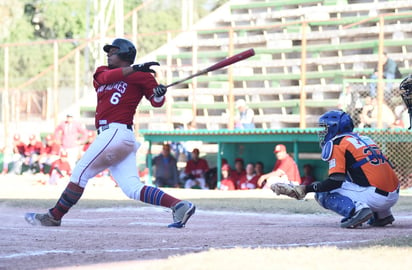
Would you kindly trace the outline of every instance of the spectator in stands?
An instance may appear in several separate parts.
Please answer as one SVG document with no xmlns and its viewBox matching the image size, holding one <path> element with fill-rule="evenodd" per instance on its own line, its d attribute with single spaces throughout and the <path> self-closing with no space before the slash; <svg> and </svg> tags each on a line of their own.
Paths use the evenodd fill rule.
<svg viewBox="0 0 412 270">
<path fill-rule="evenodd" d="M 171 150 L 169 144 L 164 144 L 162 147 L 162 153 L 157 156 L 152 160 L 152 164 L 155 166 L 155 183 L 157 187 L 179 187 L 178 183 L 179 181 L 178 177 L 177 162 L 176 158 L 171 155 Z"/>
<path fill-rule="evenodd" d="M 398 79 L 402 78 L 402 74 L 400 72 L 397 64 L 395 61 L 388 57 L 386 52 L 384 52 L 382 56 L 383 60 L 383 79 L 389 80 Z M 392 90 L 393 82 L 386 82 L 384 93 L 385 100 L 389 102 L 392 94 Z M 376 97 L 377 93 L 377 86 L 376 82 L 372 82 L 371 84 L 370 82 L 370 94 L 372 98 Z M 373 74 L 372 74 L 370 78 L 375 80 L 378 79 L 378 67 L 376 67 Z"/>
<path fill-rule="evenodd" d="M 72 170 L 70 165 L 67 159 L 68 156 L 66 151 L 62 150 L 60 154 L 60 157 L 51 164 L 51 166 L 49 174 L 49 185 L 67 184 Z"/>
<path fill-rule="evenodd" d="M 192 158 L 191 160 L 187 161 L 186 166 L 183 173 L 183 179 L 185 182 L 184 187 L 188 189 L 192 188 L 201 189 L 208 189 L 206 184 L 205 175 L 209 168 L 208 163 L 206 159 L 200 158 L 200 153 L 198 148 L 193 149 L 191 154 Z"/>
<path fill-rule="evenodd" d="M 404 124 L 409 122 L 409 116 L 407 107 L 403 104 L 402 104 L 395 107 L 394 111 L 396 119 L 394 124 L 393 127 L 396 128 L 407 128 L 406 124 Z"/>
<path fill-rule="evenodd" d="M 222 176 L 219 189 L 227 191 L 228 190 L 235 190 L 236 188 L 234 182 L 234 181 L 231 177 L 231 171 L 232 171 L 229 165 L 230 164 L 224 164 L 221 169 Z"/>
<path fill-rule="evenodd" d="M 300 184 L 304 185 L 308 185 L 316 181 L 314 176 L 313 175 L 313 166 L 310 164 L 305 164 L 303 167 L 304 175 L 301 179 L 302 183 Z"/>
<path fill-rule="evenodd" d="M 263 186 L 263 188 L 269 188 L 274 183 L 285 183 L 297 185 L 301 184 L 301 179 L 299 171 L 297 165 L 291 156 L 287 153 L 286 146 L 282 144 L 277 144 L 274 150 L 274 154 L 276 155 L 277 160 L 272 171 L 268 173 L 261 176 L 258 181 L 258 186 Z"/>
<path fill-rule="evenodd" d="M 231 172 L 230 174 L 231 178 L 234 182 L 235 188 L 238 189 L 240 180 L 246 173 L 245 169 L 244 160 L 241 158 L 236 158 L 235 161 L 234 165 L 235 167 Z"/>
<path fill-rule="evenodd" d="M 352 87 L 348 83 L 344 88 L 339 97 L 338 104 L 338 109 L 342 110 L 348 113 L 349 114 L 354 116 L 353 119 L 355 126 L 359 125 L 360 119 L 359 121 L 359 116 L 362 110 L 363 105 L 360 99 L 360 95 L 358 91 L 354 91 Z"/>
<path fill-rule="evenodd" d="M 248 107 L 244 99 L 240 99 L 236 101 L 236 106 L 237 112 L 235 118 L 235 128 L 238 129 L 253 129 L 255 128 L 254 119 L 254 114 L 253 110 Z"/>
<path fill-rule="evenodd" d="M 360 116 L 360 121 L 359 128 L 376 128 L 378 121 L 378 107 L 376 98 L 371 98 L 369 96 L 365 98 L 365 104 L 363 108 L 362 112 Z M 382 128 L 391 128 L 395 123 L 396 118 L 395 115 L 388 105 L 383 101 L 382 108 Z"/>
<path fill-rule="evenodd" d="M 243 190 L 256 189 L 257 187 L 258 176 L 256 175 L 255 170 L 255 165 L 252 163 L 248 163 L 246 166 L 246 174 L 240 178 L 239 187 L 239 189 Z"/>
<path fill-rule="evenodd" d="M 60 123 L 55 130 L 54 134 L 55 136 L 56 142 L 60 144 L 64 150 L 68 153 L 68 161 L 73 169 L 77 161 L 80 157 L 81 151 L 81 146 L 86 142 L 87 138 L 87 130 L 84 125 L 78 122 L 73 120 L 73 115 L 67 113 L 66 120 Z"/>
</svg>

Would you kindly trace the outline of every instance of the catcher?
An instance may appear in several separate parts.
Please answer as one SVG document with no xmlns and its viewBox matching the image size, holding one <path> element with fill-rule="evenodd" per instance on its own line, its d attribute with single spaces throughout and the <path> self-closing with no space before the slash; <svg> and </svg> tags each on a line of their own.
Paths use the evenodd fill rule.
<svg viewBox="0 0 412 270">
<path fill-rule="evenodd" d="M 278 195 L 282 194 L 299 200 L 304 198 L 308 192 L 316 192 L 315 199 L 321 206 L 343 216 L 340 226 L 344 228 L 355 228 L 367 221 L 370 226 L 382 227 L 392 223 L 394 219 L 390 209 L 399 199 L 399 181 L 388 159 L 384 156 L 379 148 L 371 138 L 353 132 L 354 126 L 350 115 L 342 111 L 334 110 L 327 112 L 320 117 L 319 124 L 322 129 L 318 134 L 322 151 L 321 158 L 329 163 L 329 175 L 327 179 L 321 182 L 316 182 L 309 185 L 291 185 L 280 183 L 272 184 L 271 189 Z"/>
</svg>

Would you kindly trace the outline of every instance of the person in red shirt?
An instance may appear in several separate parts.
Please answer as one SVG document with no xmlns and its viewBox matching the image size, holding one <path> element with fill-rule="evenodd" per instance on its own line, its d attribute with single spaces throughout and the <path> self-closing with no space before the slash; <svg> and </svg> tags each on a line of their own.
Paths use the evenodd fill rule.
<svg viewBox="0 0 412 270">
<path fill-rule="evenodd" d="M 80 155 L 83 155 L 87 150 L 94 140 L 95 140 L 96 136 L 96 132 L 94 131 L 89 130 L 87 133 L 87 139 L 85 143 L 82 148 L 82 154 Z"/>
<path fill-rule="evenodd" d="M 234 170 L 231 171 L 231 178 L 233 181 L 236 189 L 239 189 L 239 185 L 240 179 L 246 175 L 245 167 L 244 164 L 244 160 L 241 158 L 237 158 L 236 157 L 234 166 L 235 166 Z"/>
<path fill-rule="evenodd" d="M 15 174 L 20 175 L 22 170 L 22 165 L 24 161 L 25 157 L 25 151 L 26 145 L 21 139 L 21 138 L 20 134 L 15 134 L 14 133 L 12 147 L 11 145 L 10 157 L 7 156 L 4 161 L 2 174 L 6 174 L 9 173 L 9 169 L 10 167 L 10 172 Z"/>
<path fill-rule="evenodd" d="M 199 157 L 199 149 L 196 148 L 192 150 L 192 159 L 188 160 L 186 165 L 183 178 L 186 181 L 184 187 L 188 189 L 192 188 L 205 189 L 209 189 L 206 185 L 205 174 L 209 169 L 209 166 L 207 160 Z"/>
<path fill-rule="evenodd" d="M 264 173 L 264 166 L 263 162 L 259 161 L 257 162 L 256 162 L 255 166 L 255 170 L 256 178 L 259 179 Z M 257 188 L 262 188 L 258 183 L 257 184 Z"/>
<path fill-rule="evenodd" d="M 42 142 L 35 137 L 37 136 L 33 134 L 29 136 L 29 142 L 26 146 L 24 151 L 25 159 L 23 163 L 22 169 L 22 173 L 26 172 L 31 174 L 35 174 L 40 172 L 41 171 L 40 164 L 40 156 L 41 154 L 44 150 L 44 146 Z"/>
<path fill-rule="evenodd" d="M 48 134 L 45 138 L 45 145 L 41 154 L 41 158 L 40 160 L 42 171 L 45 174 L 49 174 L 51 166 L 51 165 L 55 160 L 59 159 L 60 151 L 61 153 L 61 148 L 60 144 L 56 143 L 55 139 L 53 134 Z"/>
<path fill-rule="evenodd" d="M 299 171 L 297 165 L 291 156 L 287 153 L 286 146 L 282 144 L 277 144 L 274 150 L 274 154 L 277 156 L 277 160 L 272 171 L 266 174 L 264 174 L 259 178 L 258 183 L 259 186 L 263 186 L 263 188 L 270 188 L 271 185 L 275 183 L 288 183 L 298 185 L 301 183 L 301 179 Z"/>
<path fill-rule="evenodd" d="M 240 178 L 239 184 L 239 188 L 237 189 L 245 190 L 252 189 L 256 189 L 257 187 L 258 176 L 255 173 L 254 164 L 252 163 L 248 163 L 246 166 L 246 174 Z"/>
<path fill-rule="evenodd" d="M 219 189 L 222 190 L 226 191 L 229 190 L 236 190 L 236 188 L 234 184 L 234 182 L 230 175 L 231 173 L 231 169 L 229 165 L 228 164 L 224 164 L 221 169 L 222 175 L 222 180 L 221 180 Z"/>
<path fill-rule="evenodd" d="M 177 199 L 157 187 L 145 185 L 140 179 L 138 174 L 136 153 L 140 146 L 133 131 L 133 119 L 138 105 L 144 96 L 153 107 L 161 107 L 165 101 L 166 87 L 158 83 L 153 75 L 154 71 L 151 67 L 159 63 L 151 62 L 140 64 L 133 64 L 136 56 L 136 49 L 133 43 L 125 39 L 119 38 L 102 48 L 107 55 L 108 65 L 98 67 L 93 76 L 93 84 L 95 88 L 97 99 L 95 118 L 95 126 L 99 134 L 77 163 L 73 170 L 68 184 L 55 205 L 45 213 L 25 213 L 25 220 L 31 225 L 54 226 L 60 226 L 63 217 L 80 199 L 89 180 L 101 172 L 108 168 L 111 174 L 125 195 L 132 199 L 153 205 L 171 208 L 173 221 L 168 227 L 177 228 L 183 228 L 189 219 L 195 212 L 196 206 L 189 201 Z"/>
<path fill-rule="evenodd" d="M 60 144 L 62 148 L 68 153 L 68 160 L 73 168 L 80 157 L 81 153 L 81 146 L 86 142 L 87 138 L 87 130 L 84 125 L 79 122 L 75 121 L 72 114 L 67 114 L 66 119 L 59 124 L 56 128 L 54 133 L 56 142 Z"/>
<path fill-rule="evenodd" d="M 304 185 L 308 185 L 316 181 L 313 175 L 313 166 L 310 164 L 305 164 L 303 167 L 304 172 L 304 176 L 301 178 L 302 182 L 301 184 Z"/>
<path fill-rule="evenodd" d="M 67 182 L 61 180 L 66 180 L 68 181 L 71 174 L 71 167 L 67 159 L 67 152 L 63 150 L 60 155 L 60 158 L 55 161 L 51 164 L 51 166 L 49 174 L 49 183 L 50 185 L 54 185 L 66 183 L 67 185 Z"/>
</svg>

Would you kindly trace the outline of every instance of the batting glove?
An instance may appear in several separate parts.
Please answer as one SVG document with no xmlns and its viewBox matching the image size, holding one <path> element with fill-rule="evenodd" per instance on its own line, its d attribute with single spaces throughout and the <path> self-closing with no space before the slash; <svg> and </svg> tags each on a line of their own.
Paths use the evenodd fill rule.
<svg viewBox="0 0 412 270">
<path fill-rule="evenodd" d="M 161 97 L 165 95 L 167 91 L 167 89 L 164 85 L 160 84 L 158 86 L 153 89 L 154 95 L 156 97 Z"/>
<path fill-rule="evenodd" d="M 145 72 L 156 73 L 153 69 L 149 68 L 153 65 L 159 66 L 161 65 L 157 62 L 145 62 L 147 63 L 137 64 L 132 66 L 132 67 L 135 72 L 139 71 L 141 72 Z"/>
</svg>

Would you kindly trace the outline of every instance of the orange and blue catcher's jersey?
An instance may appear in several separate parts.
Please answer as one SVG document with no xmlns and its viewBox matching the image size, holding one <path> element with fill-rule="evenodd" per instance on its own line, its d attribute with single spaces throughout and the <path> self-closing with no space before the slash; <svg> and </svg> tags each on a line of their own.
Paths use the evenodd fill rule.
<svg viewBox="0 0 412 270">
<path fill-rule="evenodd" d="M 384 191 L 391 192 L 395 191 L 399 185 L 399 181 L 390 163 L 384 156 L 379 148 L 373 140 L 366 136 L 355 135 L 348 135 L 336 138 L 333 141 L 333 149 L 329 161 L 329 175 L 336 173 L 342 173 L 346 174 L 348 180 L 360 186 L 374 186 Z"/>
</svg>

